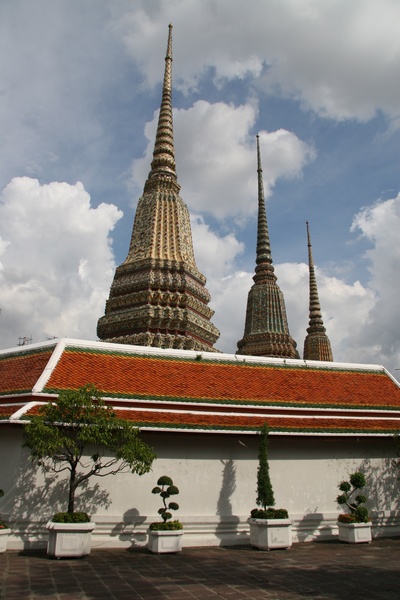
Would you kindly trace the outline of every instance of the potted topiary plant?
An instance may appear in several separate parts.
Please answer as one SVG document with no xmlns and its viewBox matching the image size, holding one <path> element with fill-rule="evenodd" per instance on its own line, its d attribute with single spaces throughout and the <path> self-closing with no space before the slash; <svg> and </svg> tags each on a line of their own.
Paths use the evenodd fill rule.
<svg viewBox="0 0 400 600">
<path fill-rule="evenodd" d="M 178 552 L 182 550 L 182 546 L 183 524 L 178 520 L 172 520 L 172 515 L 171 510 L 175 511 L 179 509 L 179 505 L 175 502 L 168 502 L 170 497 L 179 494 L 179 490 L 174 484 L 172 479 L 167 476 L 161 476 L 157 482 L 157 486 L 152 489 L 152 493 L 160 495 L 163 505 L 157 512 L 161 515 L 162 521 L 151 523 L 149 527 L 149 536 L 148 547 L 151 552 L 156 553 L 165 553 Z"/>
<path fill-rule="evenodd" d="M 261 549 L 289 548 L 292 544 L 291 520 L 286 509 L 274 509 L 275 499 L 269 473 L 268 452 L 268 437 L 269 429 L 267 425 L 261 427 L 258 457 L 259 461 L 257 476 L 257 494 L 256 503 L 260 508 L 254 508 L 251 512 L 251 516 L 248 520 L 250 527 L 250 541 L 251 545 Z"/>
<path fill-rule="evenodd" d="M 11 530 L 6 522 L 0 518 L 0 553 L 1 553 L 5 552 L 7 548 L 8 538 L 11 532 Z M 0 497 L 4 497 L 4 492 L 1 488 L 0 491 Z"/>
<path fill-rule="evenodd" d="M 346 506 L 350 512 L 338 515 L 339 540 L 350 543 L 371 542 L 372 538 L 371 533 L 371 522 L 367 508 L 361 505 L 367 503 L 367 498 L 361 494 L 354 495 L 366 485 L 365 475 L 360 472 L 356 472 L 350 475 L 349 481 L 342 481 L 338 486 L 342 494 L 337 496 L 336 501 L 339 506 Z"/>
<path fill-rule="evenodd" d="M 79 486 L 91 477 L 112 475 L 117 473 L 129 471 L 141 475 L 150 471 L 155 455 L 154 451 L 139 438 L 137 428 L 132 424 L 118 418 L 113 409 L 105 404 L 98 390 L 93 385 L 87 385 L 80 389 L 62 392 L 55 403 L 45 403 L 39 410 L 39 415 L 32 417 L 25 429 L 25 446 L 31 450 L 31 457 L 45 472 L 68 473 L 68 492 L 67 511 L 55 515 L 47 525 L 49 533 L 47 552 L 50 557 L 81 557 L 90 553 L 91 545 L 91 534 L 95 526 L 86 512 L 75 512 L 75 495 Z"/>
</svg>

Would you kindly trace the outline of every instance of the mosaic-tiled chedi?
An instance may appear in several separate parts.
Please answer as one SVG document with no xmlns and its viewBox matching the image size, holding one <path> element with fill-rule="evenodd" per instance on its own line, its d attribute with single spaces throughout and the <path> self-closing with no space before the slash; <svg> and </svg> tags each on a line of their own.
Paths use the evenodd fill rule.
<svg viewBox="0 0 400 600">
<path fill-rule="evenodd" d="M 172 108 L 172 26 L 170 24 L 166 57 L 161 106 L 151 169 L 144 187 L 144 192 L 138 203 L 129 251 L 126 259 L 116 270 L 104 316 L 99 319 L 97 330 L 100 340 L 111 342 L 170 348 L 216 351 L 213 346 L 219 336 L 219 330 L 209 321 L 215 312 L 208 307 L 210 295 L 205 287 L 206 279 L 198 270 L 195 262 L 189 212 L 187 207 L 179 195 L 180 186 L 177 180 L 174 150 Z"/>
<path fill-rule="evenodd" d="M 330 341 L 326 334 L 326 330 L 323 323 L 317 286 L 310 235 L 308 222 L 306 223 L 307 231 L 309 270 L 309 326 L 307 329 L 307 335 L 305 339 L 304 346 L 303 358 L 307 360 L 329 361 L 333 361 L 333 356 Z"/>
<path fill-rule="evenodd" d="M 277 278 L 275 274 L 272 259 L 267 221 L 260 152 L 259 139 L 257 135 L 258 193 L 258 225 L 255 275 L 253 277 L 254 283 L 249 292 L 248 296 L 244 336 L 238 343 L 237 354 L 272 357 L 300 358 L 296 348 L 296 342 L 290 337 L 283 294 L 277 283 Z"/>
</svg>

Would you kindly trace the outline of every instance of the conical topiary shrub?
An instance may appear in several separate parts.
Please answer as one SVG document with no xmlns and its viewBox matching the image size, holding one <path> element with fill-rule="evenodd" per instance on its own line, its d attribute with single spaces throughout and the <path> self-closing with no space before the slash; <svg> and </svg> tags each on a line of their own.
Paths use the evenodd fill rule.
<svg viewBox="0 0 400 600">
<path fill-rule="evenodd" d="M 288 513 L 286 509 L 275 509 L 275 499 L 269 471 L 268 452 L 268 438 L 269 430 L 268 425 L 264 425 L 260 431 L 260 436 L 258 456 L 259 463 L 257 473 L 257 493 L 256 504 L 262 508 L 256 508 L 251 511 L 251 517 L 261 519 L 281 519 L 288 518 Z"/>
</svg>

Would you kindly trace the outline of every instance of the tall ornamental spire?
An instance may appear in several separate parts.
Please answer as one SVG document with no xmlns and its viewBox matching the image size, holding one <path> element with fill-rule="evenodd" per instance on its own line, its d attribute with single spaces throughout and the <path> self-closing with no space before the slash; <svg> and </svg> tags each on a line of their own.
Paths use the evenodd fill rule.
<svg viewBox="0 0 400 600">
<path fill-rule="evenodd" d="M 176 184 L 175 190 L 179 193 L 180 187 L 177 181 L 174 147 L 173 126 L 172 99 L 172 24 L 169 24 L 169 31 L 167 49 L 165 60 L 165 68 L 162 92 L 162 98 L 160 110 L 152 163 L 150 172 L 144 188 L 145 192 L 156 188 L 159 182 L 165 178 L 169 179 L 170 183 L 175 182 Z"/>
<path fill-rule="evenodd" d="M 316 280 L 309 226 L 306 221 L 308 249 L 309 271 L 309 326 L 307 329 L 307 335 L 305 339 L 303 357 L 306 360 L 328 361 L 332 362 L 333 358 L 330 341 L 327 335 L 323 322 Z"/>
<path fill-rule="evenodd" d="M 203 351 L 216 351 L 213 346 L 219 336 L 219 330 L 209 321 L 215 312 L 208 307 L 211 296 L 205 287 L 206 279 L 197 269 L 194 254 L 189 212 L 187 206 L 179 196 L 180 186 L 177 180 L 174 149 L 172 99 L 172 24 L 169 29 L 161 103 L 151 169 L 144 187 L 143 195 L 138 202 L 129 250 L 126 259 L 116 270 L 104 316 L 98 320 L 97 334 L 102 341 L 170 348 L 192 349 Z"/>
<path fill-rule="evenodd" d="M 244 336 L 238 343 L 237 354 L 246 355 L 293 358 L 299 358 L 295 342 L 290 335 L 287 321 L 285 304 L 283 294 L 278 285 L 272 261 L 266 213 L 259 139 L 257 134 L 257 162 L 258 184 L 258 219 L 256 261 L 255 273 L 253 277 L 254 283 L 248 295 Z"/>
</svg>

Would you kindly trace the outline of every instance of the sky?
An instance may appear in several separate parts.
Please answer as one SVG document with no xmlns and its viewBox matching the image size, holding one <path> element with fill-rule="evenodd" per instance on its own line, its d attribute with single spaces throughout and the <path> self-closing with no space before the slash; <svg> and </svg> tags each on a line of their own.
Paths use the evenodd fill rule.
<svg viewBox="0 0 400 600">
<path fill-rule="evenodd" d="M 400 2 L 391 0 L 209 0 L 2 0 L 0 7 L 0 127 L 3 150 L 0 171 L 0 349 L 15 347 L 24 338 L 38 343 L 56 336 L 95 340 L 97 320 L 102 316 L 115 269 L 127 255 L 136 205 L 149 172 L 160 101 L 169 22 L 173 24 L 173 94 L 175 151 L 181 196 L 190 209 L 197 267 L 206 277 L 214 315 L 212 321 L 222 332 L 216 348 L 234 354 L 243 335 L 247 296 L 254 275 L 257 219 L 257 171 L 256 138 L 259 134 L 272 256 L 279 285 L 284 294 L 290 331 L 301 355 L 309 319 L 306 220 L 309 224 L 321 307 L 335 361 L 384 365 L 396 379 L 400 378 L 400 193 Z"/>
</svg>

